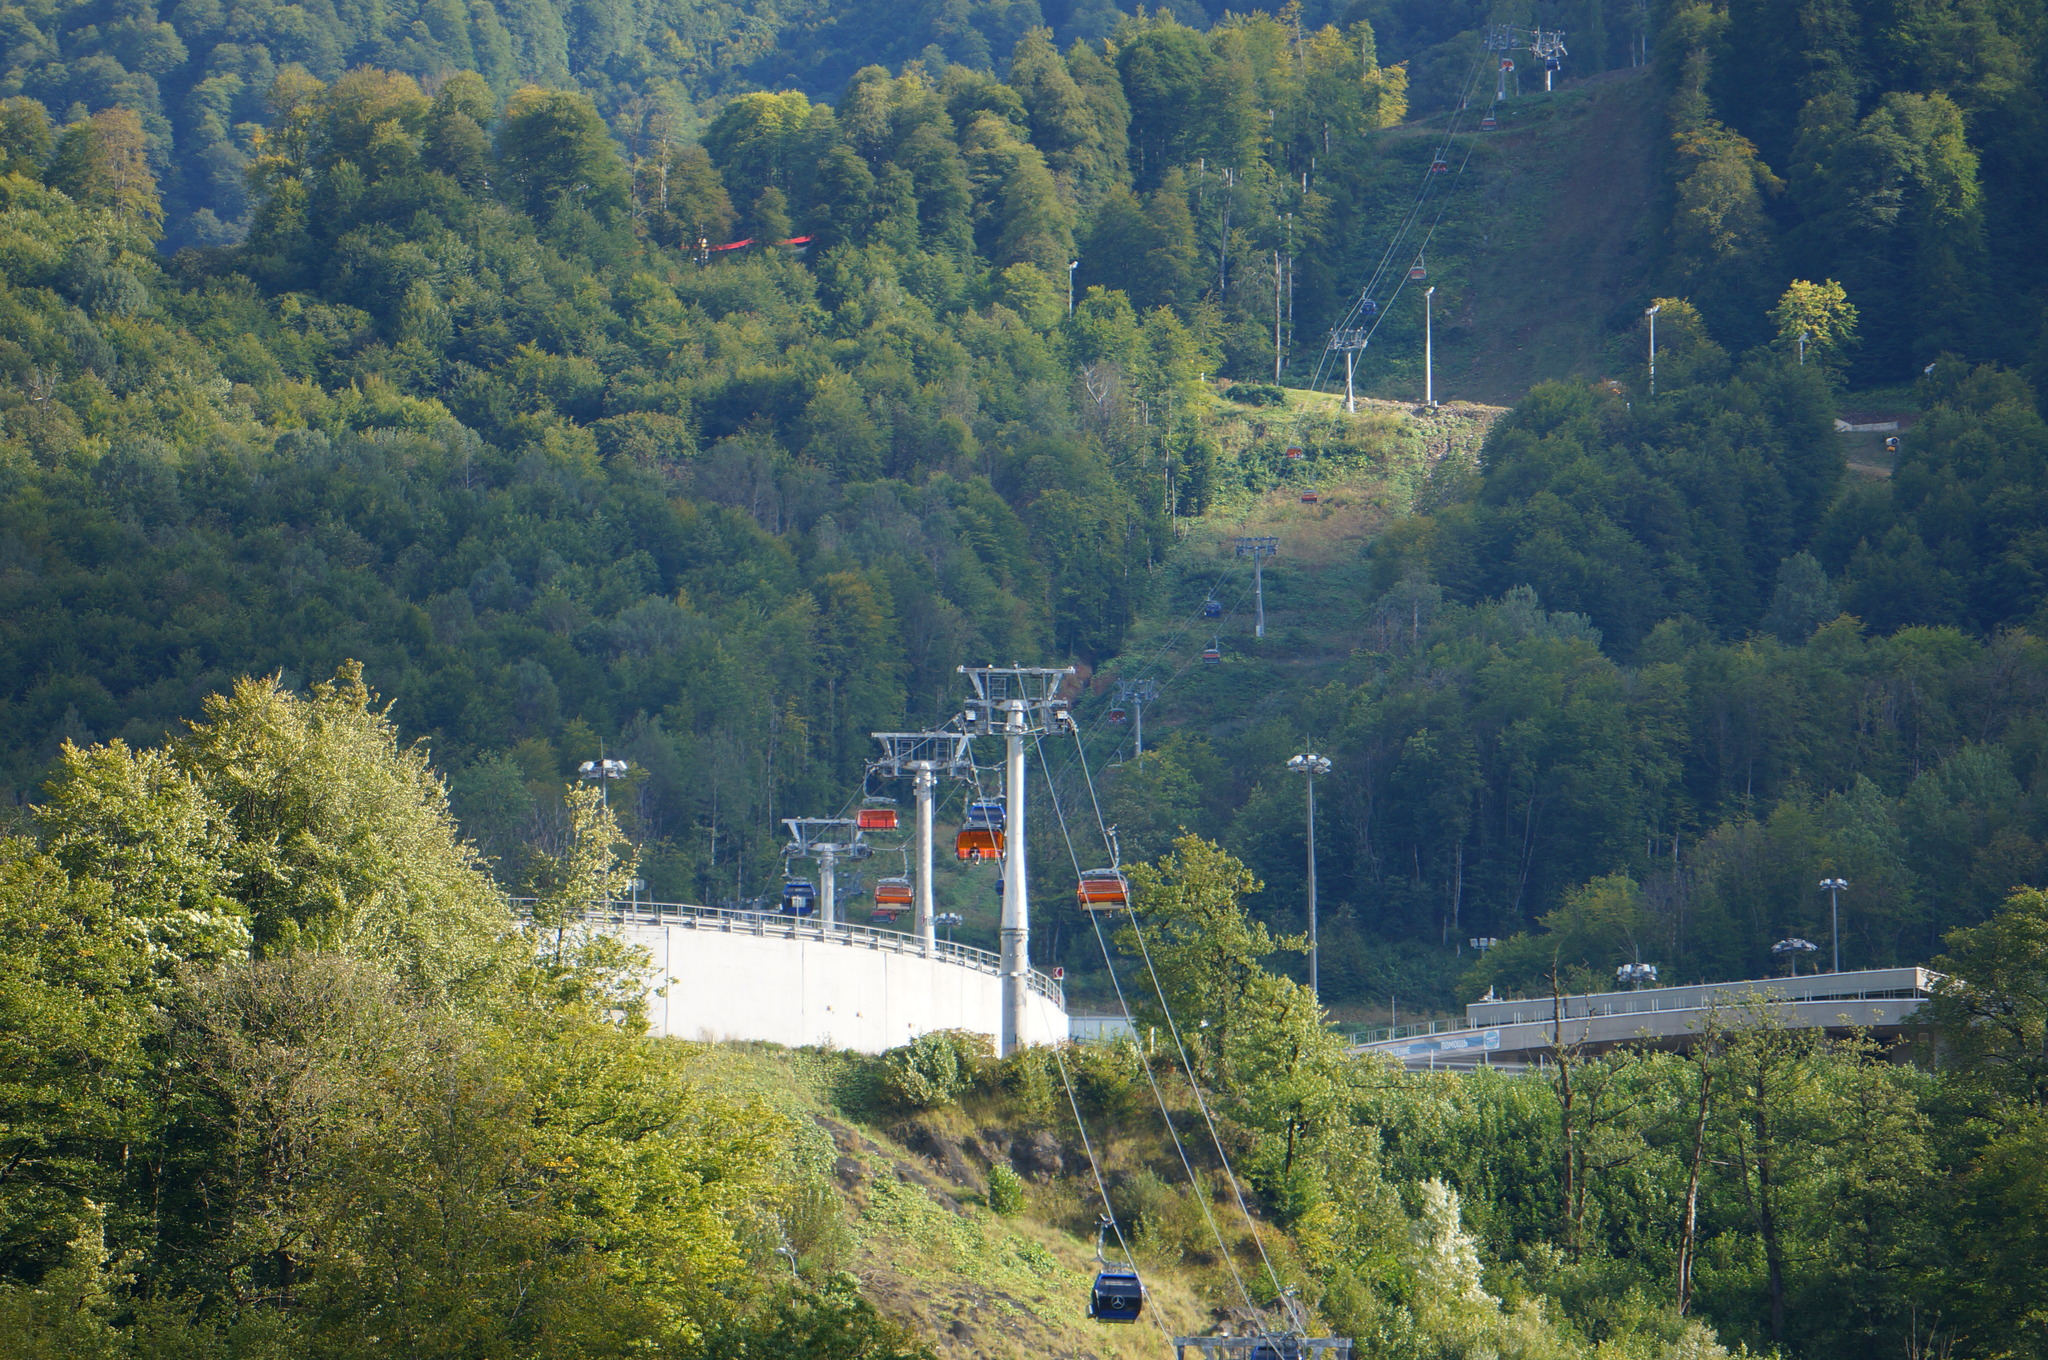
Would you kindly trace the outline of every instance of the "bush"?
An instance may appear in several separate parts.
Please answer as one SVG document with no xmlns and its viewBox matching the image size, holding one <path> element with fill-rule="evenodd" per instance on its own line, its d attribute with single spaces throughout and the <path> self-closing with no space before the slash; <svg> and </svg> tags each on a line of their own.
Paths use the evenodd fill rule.
<svg viewBox="0 0 2048 1360">
<path fill-rule="evenodd" d="M 974 1084 L 982 1068 L 993 1060 L 993 1049 L 987 1037 L 962 1031 L 935 1031 L 921 1036 L 910 1043 L 884 1053 L 879 1066 L 884 1098 L 900 1108 L 913 1111 L 933 1109 L 952 1103 Z"/>
<path fill-rule="evenodd" d="M 997 1164 L 991 1167 L 988 1180 L 987 1205 L 995 1214 L 1007 1217 L 1021 1212 L 1025 1204 L 1024 1184 L 1021 1177 L 1007 1165 Z"/>
<path fill-rule="evenodd" d="M 1231 387 L 1225 394 L 1231 400 L 1254 406 L 1278 406 L 1284 404 L 1284 392 L 1282 388 L 1268 384 L 1246 384 L 1240 383 Z"/>
</svg>

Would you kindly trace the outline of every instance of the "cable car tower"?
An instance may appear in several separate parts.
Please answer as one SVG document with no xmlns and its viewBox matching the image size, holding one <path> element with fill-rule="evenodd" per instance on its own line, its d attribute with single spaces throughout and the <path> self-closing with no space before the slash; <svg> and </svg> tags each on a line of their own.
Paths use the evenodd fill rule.
<svg viewBox="0 0 2048 1360">
<path fill-rule="evenodd" d="M 1347 413 L 1356 414 L 1356 402 L 1353 382 L 1357 357 L 1368 347 L 1371 332 L 1364 328 L 1337 328 L 1332 331 L 1330 340 L 1326 348 L 1330 351 L 1343 353 L 1345 358 L 1345 388 Z"/>
<path fill-rule="evenodd" d="M 969 736 L 952 730 L 911 733 L 872 733 L 882 747 L 883 755 L 869 766 L 870 774 L 911 778 L 916 806 L 912 876 L 914 925 L 923 954 L 930 956 L 936 952 L 933 894 L 933 801 L 939 777 L 972 779 L 973 769 Z"/>
<path fill-rule="evenodd" d="M 1075 668 L 960 666 L 972 689 L 958 723 L 969 737 L 1001 736 L 1005 743 L 1005 799 L 1007 832 L 1000 928 L 1002 1005 L 999 1051 L 1006 1057 L 1022 1045 L 1030 989 L 1029 914 L 1026 837 L 1025 739 L 1070 726 L 1073 717 L 1058 692 Z"/>
<path fill-rule="evenodd" d="M 1152 678 L 1134 681 L 1119 681 L 1116 690 L 1116 705 L 1120 708 L 1128 706 L 1134 717 L 1135 757 L 1143 757 L 1143 713 L 1145 705 L 1158 695 L 1158 682 Z"/>
<path fill-rule="evenodd" d="M 782 853 L 789 859 L 809 858 L 819 864 L 820 925 L 828 929 L 839 924 L 836 891 L 836 866 L 842 860 L 852 861 L 867 858 L 873 849 L 862 842 L 857 822 L 852 818 L 784 818 L 783 822 L 790 832 L 791 840 Z"/>
<path fill-rule="evenodd" d="M 1235 540 L 1236 556 L 1241 557 L 1252 557 L 1254 564 L 1256 611 L 1255 638 L 1265 637 L 1265 617 L 1263 605 L 1263 588 L 1262 565 L 1264 559 L 1277 554 L 1278 537 L 1239 537 Z"/>
</svg>

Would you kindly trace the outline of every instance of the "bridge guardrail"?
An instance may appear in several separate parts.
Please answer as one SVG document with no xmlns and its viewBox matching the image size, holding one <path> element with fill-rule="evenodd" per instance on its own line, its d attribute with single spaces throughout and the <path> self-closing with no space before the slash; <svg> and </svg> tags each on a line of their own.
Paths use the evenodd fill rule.
<svg viewBox="0 0 2048 1360">
<path fill-rule="evenodd" d="M 584 923 L 670 925 L 793 940 L 806 940 L 919 956 L 924 953 L 920 939 L 909 932 L 851 923 L 826 924 L 769 911 L 753 911 L 641 900 L 591 904 L 581 916 Z M 990 975 L 1001 976 L 1001 955 L 981 948 L 935 940 L 933 957 Z M 1030 989 L 1065 1009 L 1062 984 L 1034 968 L 1029 975 Z M 513 898 L 512 905 L 522 916 L 530 910 L 534 898 Z"/>
</svg>

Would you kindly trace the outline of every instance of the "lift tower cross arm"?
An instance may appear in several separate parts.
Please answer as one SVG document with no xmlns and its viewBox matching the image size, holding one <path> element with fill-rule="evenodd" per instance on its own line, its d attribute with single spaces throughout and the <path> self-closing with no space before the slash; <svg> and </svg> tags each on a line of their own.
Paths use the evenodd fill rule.
<svg viewBox="0 0 2048 1360">
<path fill-rule="evenodd" d="M 959 731 L 931 731 L 914 733 L 878 732 L 871 735 L 882 745 L 882 756 L 869 764 L 869 772 L 887 777 L 910 777 L 915 799 L 913 914 L 922 954 L 929 957 L 936 953 L 936 923 L 933 894 L 933 801 L 938 778 L 972 778 L 973 770 L 970 737 Z"/>
<path fill-rule="evenodd" d="M 1000 1053 L 1006 1057 L 1024 1045 L 1030 984 L 1028 883 L 1026 843 L 1025 741 L 1055 726 L 1072 724 L 1061 690 L 1074 671 L 1073 667 L 1029 667 L 959 666 L 971 689 L 958 724 L 964 733 L 978 737 L 1001 736 L 1005 743 L 1005 812 L 1007 843 L 1003 861 L 1004 881 L 1001 927 L 1001 989 Z"/>
</svg>

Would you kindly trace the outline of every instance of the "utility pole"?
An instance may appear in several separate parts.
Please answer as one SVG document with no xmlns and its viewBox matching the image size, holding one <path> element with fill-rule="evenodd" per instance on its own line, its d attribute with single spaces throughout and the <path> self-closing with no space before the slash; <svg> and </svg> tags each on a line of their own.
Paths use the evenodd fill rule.
<svg viewBox="0 0 2048 1360">
<path fill-rule="evenodd" d="M 969 739 L 963 732 L 929 731 L 914 733 L 871 733 L 882 746 L 883 755 L 867 767 L 871 774 L 911 778 L 916 807 L 913 853 L 913 901 L 914 927 L 923 954 L 929 957 L 936 952 L 933 882 L 933 807 L 938 777 L 971 778 L 973 771 Z"/>
<path fill-rule="evenodd" d="M 1074 311 L 1075 301 L 1075 272 L 1078 267 L 1078 260 L 1071 260 L 1068 267 L 1069 273 L 1068 286 L 1067 314 L 1071 317 Z"/>
<path fill-rule="evenodd" d="M 1000 1054 L 1007 1057 L 1024 1045 L 1027 1028 L 1030 973 L 1025 740 L 1043 733 L 1051 722 L 1059 690 L 1073 667 L 958 667 L 973 688 L 960 723 L 973 736 L 1002 736 L 1005 744 L 1005 838 L 1000 965 L 1001 991 Z"/>
<path fill-rule="evenodd" d="M 1156 680 L 1146 679 L 1137 681 L 1119 681 L 1116 693 L 1116 704 L 1129 706 L 1134 716 L 1135 756 L 1141 758 L 1144 750 L 1143 739 L 1143 719 L 1144 705 L 1157 696 L 1158 687 Z"/>
<path fill-rule="evenodd" d="M 1434 408 L 1436 404 L 1433 395 L 1433 295 L 1436 290 L 1435 284 L 1425 289 L 1425 405 Z"/>
<path fill-rule="evenodd" d="M 1655 397 L 1655 362 L 1656 354 L 1655 331 L 1655 317 L 1661 309 L 1661 303 L 1649 307 L 1645 314 L 1648 319 L 1649 330 L 1648 353 L 1648 366 L 1649 396 Z"/>
<path fill-rule="evenodd" d="M 1283 361 L 1282 350 L 1282 314 L 1283 280 L 1281 252 L 1276 248 L 1273 253 L 1274 286 L 1274 382 L 1277 387 L 1281 381 Z"/>
<path fill-rule="evenodd" d="M 1289 759 L 1288 768 L 1304 775 L 1306 782 L 1307 893 L 1308 898 L 1310 991 L 1319 1004 L 1319 948 L 1316 845 L 1315 828 L 1315 777 L 1330 773 L 1332 761 L 1313 752 L 1305 752 Z"/>
<path fill-rule="evenodd" d="M 1262 565 L 1264 559 L 1277 554 L 1277 537 L 1238 537 L 1235 541 L 1237 557 L 1251 557 L 1254 562 L 1256 611 L 1255 618 L 1255 637 L 1262 639 L 1265 635 L 1265 617 L 1263 603 Z"/>
</svg>

